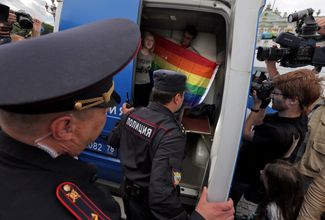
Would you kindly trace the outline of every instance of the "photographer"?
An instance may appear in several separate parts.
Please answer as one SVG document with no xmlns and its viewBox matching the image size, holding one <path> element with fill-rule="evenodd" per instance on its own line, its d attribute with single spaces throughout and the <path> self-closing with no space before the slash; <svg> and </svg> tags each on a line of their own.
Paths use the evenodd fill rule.
<svg viewBox="0 0 325 220">
<path fill-rule="evenodd" d="M 316 164 L 315 159 L 312 161 L 306 161 L 312 156 L 306 154 L 311 152 L 307 149 L 312 147 L 308 147 L 311 141 L 314 142 L 315 140 L 306 141 L 308 141 L 307 147 L 303 146 L 301 148 L 297 154 L 298 154 L 296 158 L 291 162 L 298 162 L 298 166 L 300 171 L 305 177 L 305 187 L 308 187 L 312 180 L 316 175 L 319 170 L 324 166 L 322 162 Z M 323 108 L 319 108 L 325 104 L 323 104 L 324 97 L 317 102 L 319 102 L 317 106 L 309 106 L 312 107 L 306 111 L 309 115 L 309 123 L 308 128 L 309 133 L 309 137 L 311 132 L 313 136 L 308 138 L 311 139 L 315 136 L 317 136 L 317 132 L 320 132 L 318 127 L 314 121 L 320 121 L 320 119 L 312 119 L 320 116 L 320 112 Z M 272 78 L 279 75 L 276 66 L 276 62 L 267 60 L 265 62 L 270 78 Z M 320 28 L 318 33 L 325 36 L 325 18 L 315 19 Z M 303 155 L 301 155 L 305 150 L 306 147 L 306 153 Z M 298 161 L 303 157 L 303 161 Z M 313 162 L 313 165 L 309 164 Z M 323 49 L 325 50 L 325 46 Z"/>
<path fill-rule="evenodd" d="M 307 128 L 307 120 L 306 111 L 321 94 L 321 84 L 322 78 L 319 78 L 313 71 L 306 69 L 301 69 L 281 75 L 278 75 L 273 78 L 273 83 L 274 89 L 271 94 L 272 108 L 279 112 L 265 115 L 265 108 L 268 104 L 266 100 L 260 100 L 256 91 L 253 92 L 254 104 L 244 126 L 243 137 L 244 142 L 239 152 L 235 174 L 232 188 L 231 197 L 237 202 L 244 193 L 246 199 L 257 204 L 264 195 L 259 190 L 259 180 L 260 172 L 267 163 L 276 159 L 283 158 L 288 159 L 292 152 L 301 142 L 304 138 Z"/>
<path fill-rule="evenodd" d="M 29 37 L 36 37 L 40 36 L 41 32 L 42 22 L 36 18 L 33 18 L 22 10 L 15 12 L 13 10 L 9 10 L 9 7 L 5 5 L 0 4 L 0 18 L 1 16 L 0 23 L 0 45 L 6 43 L 19 41 Z M 24 33 L 22 37 L 20 34 L 15 34 L 11 31 L 13 31 L 13 27 L 17 22 L 17 26 L 21 29 L 22 29 Z"/>
</svg>

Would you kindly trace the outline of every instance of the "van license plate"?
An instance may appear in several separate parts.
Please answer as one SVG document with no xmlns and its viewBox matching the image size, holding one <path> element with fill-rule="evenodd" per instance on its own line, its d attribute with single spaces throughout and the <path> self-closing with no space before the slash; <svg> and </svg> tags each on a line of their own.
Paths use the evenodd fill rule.
<svg viewBox="0 0 325 220">
<path fill-rule="evenodd" d="M 104 142 L 106 142 L 102 137 L 98 137 L 94 142 L 90 143 L 87 147 L 87 149 L 93 151 L 103 154 L 108 155 L 112 157 L 117 157 L 117 150 L 118 149 L 114 148 L 106 143 Z"/>
</svg>

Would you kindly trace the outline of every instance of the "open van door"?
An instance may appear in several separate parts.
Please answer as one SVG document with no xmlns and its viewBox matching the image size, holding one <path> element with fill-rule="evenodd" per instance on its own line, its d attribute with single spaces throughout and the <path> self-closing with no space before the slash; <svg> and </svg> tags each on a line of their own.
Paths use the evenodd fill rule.
<svg viewBox="0 0 325 220">
<path fill-rule="evenodd" d="M 209 179 L 209 188 L 208 199 L 211 201 L 226 201 L 230 188 L 236 160 L 241 138 L 246 111 L 247 101 L 250 85 L 251 76 L 255 54 L 255 47 L 259 15 L 260 15 L 265 4 L 265 0 L 255 1 L 236 1 L 230 1 L 232 12 L 230 22 L 230 29 L 228 37 L 229 43 L 227 53 L 227 65 L 222 106 L 220 115 L 214 135 L 211 153 L 211 167 Z"/>
<path fill-rule="evenodd" d="M 208 128 L 204 131 L 190 128 L 186 128 L 188 138 L 183 166 L 181 186 L 181 194 L 183 203 L 194 205 L 203 186 L 208 184 L 209 188 L 208 198 L 212 201 L 226 201 L 230 187 L 240 141 L 246 110 L 255 46 L 258 18 L 265 0 L 186 0 L 123 0 L 115 1 L 100 0 L 95 3 L 82 4 L 79 0 L 64 1 L 60 24 L 60 30 L 103 18 L 127 17 L 139 24 L 142 31 L 151 31 L 164 44 L 156 45 L 156 56 L 167 62 L 167 67 L 176 68 L 181 72 L 188 71 L 178 67 L 174 61 L 182 58 L 176 50 L 163 46 L 176 44 L 180 41 L 185 26 L 189 24 L 195 25 L 198 31 L 198 35 L 193 44 L 199 54 L 190 54 L 190 61 L 198 61 L 199 67 L 207 63 L 216 68 L 210 79 L 205 79 L 206 91 L 202 104 L 206 104 L 215 107 L 211 120 L 199 120 L 190 121 L 189 125 L 203 124 Z M 99 168 L 99 178 L 118 183 L 122 180 L 122 175 L 117 152 L 101 141 L 99 136 L 97 141 L 89 146 L 80 158 L 85 161 L 96 164 Z M 124 71 L 115 78 L 118 91 L 124 102 L 126 92 L 132 93 L 134 67 L 132 62 Z M 103 135 L 107 135 L 119 116 L 119 107 L 108 114 L 108 124 L 103 131 Z M 115 3 L 119 9 L 114 8 Z"/>
<path fill-rule="evenodd" d="M 183 171 L 181 185 L 181 192 L 183 196 L 193 198 L 197 197 L 203 185 L 206 185 L 208 180 L 209 191 L 208 198 L 212 201 L 223 201 L 227 199 L 241 139 L 242 130 L 246 112 L 247 101 L 249 90 L 254 57 L 256 36 L 259 16 L 265 3 L 263 0 L 249 1 L 242 0 L 224 1 L 202 0 L 198 1 L 158 0 L 145 0 L 143 4 L 141 28 L 156 33 L 161 37 L 177 42 L 181 39 L 182 31 L 187 24 L 194 24 L 199 32 L 198 36 L 193 45 L 201 56 L 217 63 L 220 67 L 210 87 L 204 103 L 214 105 L 220 110 L 215 112 L 216 123 L 210 123 L 211 132 L 196 132 L 186 128 L 188 141 L 186 148 L 186 156 L 183 162 Z M 168 53 L 164 53 L 163 59 L 169 60 Z M 169 66 L 177 65 L 171 61 Z M 224 56 L 220 60 L 220 53 Z M 180 67 L 176 70 L 182 71 Z"/>
</svg>

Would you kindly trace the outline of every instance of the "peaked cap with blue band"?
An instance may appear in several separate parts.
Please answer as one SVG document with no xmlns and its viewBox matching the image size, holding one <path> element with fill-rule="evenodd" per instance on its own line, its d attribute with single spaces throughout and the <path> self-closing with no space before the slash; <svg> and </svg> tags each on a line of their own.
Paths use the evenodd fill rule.
<svg viewBox="0 0 325 220">
<path fill-rule="evenodd" d="M 186 75 L 175 71 L 162 69 L 161 69 L 154 71 L 153 76 L 154 84 L 154 88 L 161 91 L 170 92 L 180 92 L 185 91 L 187 90 L 186 83 L 187 78 Z"/>
<path fill-rule="evenodd" d="M 126 19 L 113 19 L 98 22 L 35 38 L 0 46 L 0 108 L 13 112 L 27 114 L 35 114 L 57 112 L 73 110 L 81 110 L 89 107 L 100 106 L 107 107 L 121 101 L 114 89 L 113 76 L 126 66 L 137 53 L 140 43 L 140 33 L 138 25 Z"/>
</svg>

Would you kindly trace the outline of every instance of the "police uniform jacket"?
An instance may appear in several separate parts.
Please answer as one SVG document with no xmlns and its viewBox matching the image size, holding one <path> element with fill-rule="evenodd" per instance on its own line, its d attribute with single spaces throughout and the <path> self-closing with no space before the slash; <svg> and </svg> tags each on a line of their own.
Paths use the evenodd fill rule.
<svg viewBox="0 0 325 220">
<path fill-rule="evenodd" d="M 0 200 L 1 207 L 0 210 L 0 219 L 26 219 L 41 220 L 76 219 L 59 201 L 56 197 L 56 190 L 57 186 L 64 182 L 71 182 L 78 186 L 102 212 L 111 219 L 120 219 L 120 208 L 109 193 L 100 191 L 93 183 L 95 178 L 96 169 L 69 156 L 65 155 L 60 156 L 54 159 L 46 152 L 35 147 L 26 145 L 11 138 L 3 132 L 0 132 Z"/>
<path fill-rule="evenodd" d="M 143 107 L 136 109 L 131 113 L 126 115 L 122 120 L 119 125 L 111 134 L 109 141 L 112 146 L 119 147 L 120 157 L 125 177 L 134 183 L 144 188 L 148 188 L 149 194 L 149 205 L 151 213 L 158 219 L 187 219 L 188 217 L 177 194 L 177 187 L 181 179 L 181 165 L 184 153 L 186 142 L 186 137 L 182 127 L 175 118 L 173 113 L 164 106 L 158 103 L 150 102 L 148 107 Z M 198 213 L 193 212 L 191 219 L 203 219 Z"/>
</svg>

